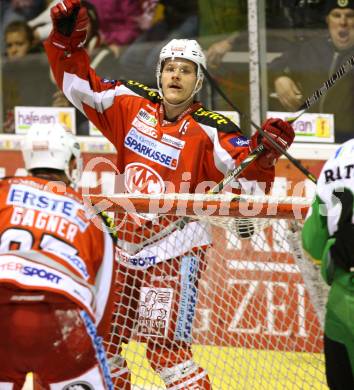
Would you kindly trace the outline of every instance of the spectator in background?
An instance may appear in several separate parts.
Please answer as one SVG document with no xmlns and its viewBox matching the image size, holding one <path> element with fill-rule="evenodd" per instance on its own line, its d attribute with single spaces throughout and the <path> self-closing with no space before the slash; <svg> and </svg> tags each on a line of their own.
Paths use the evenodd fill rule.
<svg viewBox="0 0 354 390">
<path fill-rule="evenodd" d="M 101 25 L 101 31 L 105 45 L 106 43 L 118 58 L 121 53 L 122 49 L 136 39 L 140 32 L 140 29 L 138 23 L 138 18 L 141 13 L 140 0 L 89 0 L 96 7 Z"/>
<path fill-rule="evenodd" d="M 268 28 L 277 29 L 300 29 L 304 28 L 313 30 L 314 29 L 318 29 L 327 28 L 324 19 L 324 6 L 325 0 L 268 0 L 266 3 L 266 19 Z"/>
<path fill-rule="evenodd" d="M 354 54 L 354 0 L 343 1 L 339 0 L 327 0 L 325 10 L 328 29 L 326 36 L 311 39 L 298 44 L 273 61 L 270 66 L 269 80 L 277 95 L 277 101 L 269 103 L 270 109 L 275 110 L 297 111 L 305 99 L 323 84 L 348 58 Z M 309 108 L 311 112 L 328 113 L 333 113 L 335 122 L 335 142 L 341 142 L 353 137 L 354 109 L 354 74 L 351 72 L 342 79 L 337 82 L 336 86 L 330 89 L 320 98 L 318 103 Z"/>
<path fill-rule="evenodd" d="M 209 40 L 214 41 L 223 36 L 227 36 L 235 31 L 242 31 L 247 29 L 247 0 L 199 0 L 199 34 L 202 39 L 209 38 Z"/>
<path fill-rule="evenodd" d="M 4 32 L 8 24 L 14 21 L 27 21 L 33 18 L 39 14 L 45 7 L 45 0 L 1 0 L 1 26 L 2 26 L 0 30 L 1 34 L 1 41 L 3 41 Z"/>
<path fill-rule="evenodd" d="M 4 34 L 5 50 L 5 54 L 9 60 L 19 59 L 25 56 L 34 49 L 34 38 L 32 29 L 28 26 L 26 22 L 22 21 L 14 21 L 9 24 L 6 28 Z"/>
<path fill-rule="evenodd" d="M 19 20 L 28 20 L 36 16 L 45 6 L 46 0 L 3 0 L 2 5 L 3 3 L 3 17 L 2 19 L 4 24 L 8 19 Z M 10 17 L 9 15 L 14 15 Z"/>
<path fill-rule="evenodd" d="M 1 71 L 3 72 L 3 84 L 2 97 L 4 117 L 4 122 L 2 128 L 4 133 L 14 133 L 14 106 L 24 104 L 20 97 L 26 86 L 23 85 L 19 86 L 19 81 L 23 75 L 23 71 L 26 71 L 27 77 L 30 77 L 31 66 L 27 70 L 25 59 L 29 54 L 38 53 L 42 48 L 34 43 L 34 38 L 32 30 L 25 21 L 13 21 L 7 25 L 4 34 L 5 58 Z M 22 69 L 22 74 L 15 74 L 16 70 Z M 29 83 L 33 82 L 30 79 Z"/>
<path fill-rule="evenodd" d="M 161 48 L 169 41 L 174 38 L 180 39 L 184 38 L 188 39 L 198 36 L 198 9 L 197 0 L 182 1 L 178 0 L 144 0 L 142 7 L 142 12 L 138 19 L 139 26 L 143 31 L 139 37 L 130 45 L 122 55 L 119 62 L 119 66 L 121 74 L 120 78 L 129 79 L 135 79 L 139 76 L 140 81 L 151 87 L 156 87 L 155 66 L 158 60 Z"/>
<path fill-rule="evenodd" d="M 224 56 L 228 52 L 232 50 L 248 50 L 247 15 L 247 0 L 241 0 L 231 1 L 229 6 L 224 6 L 220 8 L 222 13 L 227 9 L 229 15 L 219 15 L 218 9 L 219 1 L 208 0 L 200 2 L 200 35 L 203 36 L 209 35 L 217 37 L 217 41 L 208 46 L 207 54 L 208 64 L 211 69 L 215 69 L 219 67 Z M 326 27 L 323 16 L 323 6 L 324 0 L 272 0 L 265 3 L 267 35 L 267 49 L 272 52 L 287 49 L 290 45 L 290 41 L 303 38 L 303 32 L 297 32 L 292 30 L 306 27 L 310 29 Z M 285 34 L 283 29 L 293 29 Z M 275 31 L 278 29 L 282 29 L 280 34 Z M 234 16 L 229 20 L 233 12 Z M 227 32 L 231 33 L 224 37 Z M 214 27 L 212 22 L 214 18 Z"/>
</svg>

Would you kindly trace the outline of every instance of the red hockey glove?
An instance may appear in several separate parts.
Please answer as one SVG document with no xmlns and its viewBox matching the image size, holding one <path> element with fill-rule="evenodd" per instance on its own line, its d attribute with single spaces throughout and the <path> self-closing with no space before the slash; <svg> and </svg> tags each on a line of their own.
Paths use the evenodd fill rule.
<svg viewBox="0 0 354 390">
<path fill-rule="evenodd" d="M 294 139 L 295 135 L 293 127 L 289 123 L 278 118 L 269 118 L 262 126 L 263 131 L 273 139 L 283 150 L 287 150 L 292 143 Z M 258 159 L 258 164 L 263 168 L 269 168 L 273 166 L 281 155 L 281 153 L 274 147 L 270 141 L 263 137 L 257 132 L 251 137 L 250 148 L 251 146 L 251 150 L 255 149 L 261 142 L 265 146 L 265 150 L 262 155 Z"/>
<path fill-rule="evenodd" d="M 51 42 L 56 46 L 70 52 L 74 51 L 74 50 L 83 46 L 86 39 L 88 23 L 89 21 L 86 8 L 85 7 L 81 7 L 80 0 L 64 0 L 51 8 L 51 17 L 53 24 L 53 30 L 50 36 Z"/>
</svg>

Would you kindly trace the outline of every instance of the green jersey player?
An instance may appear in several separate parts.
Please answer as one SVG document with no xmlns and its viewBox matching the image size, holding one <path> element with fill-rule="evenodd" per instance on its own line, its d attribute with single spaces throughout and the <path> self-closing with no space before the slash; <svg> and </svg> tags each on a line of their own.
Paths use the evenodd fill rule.
<svg viewBox="0 0 354 390">
<path fill-rule="evenodd" d="M 354 223 L 353 219 L 354 179 L 354 138 L 342 144 L 331 158 L 325 164 L 322 170 L 317 184 L 316 195 L 305 222 L 302 234 L 302 240 L 303 246 L 312 259 L 320 264 L 323 278 L 330 286 L 326 313 L 324 343 L 327 382 L 330 389 L 354 389 L 354 250 Z"/>
</svg>

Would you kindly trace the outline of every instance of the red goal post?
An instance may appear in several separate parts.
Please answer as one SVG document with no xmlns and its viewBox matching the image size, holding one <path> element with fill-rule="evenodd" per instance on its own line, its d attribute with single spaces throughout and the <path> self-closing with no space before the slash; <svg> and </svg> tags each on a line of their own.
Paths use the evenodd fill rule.
<svg viewBox="0 0 354 390">
<path fill-rule="evenodd" d="M 99 195 L 86 195 L 85 199 L 90 203 L 97 206 L 100 210 L 109 211 L 117 211 L 143 213 L 166 214 L 185 216 L 204 217 L 227 217 L 250 218 L 303 219 L 307 213 L 310 203 L 309 199 L 302 197 L 296 197 L 292 196 L 280 197 L 264 195 L 209 194 L 180 194 L 176 193 L 164 194 L 123 194 Z"/>
<path fill-rule="evenodd" d="M 199 283 L 196 315 L 193 323 L 192 346 L 195 361 L 208 370 L 214 389 L 231 389 L 246 388 L 265 389 L 282 388 L 301 389 L 326 388 L 322 338 L 323 321 L 327 290 L 320 277 L 319 269 L 306 258 L 301 247 L 301 225 L 311 203 L 309 198 L 289 196 L 282 197 L 262 195 L 206 194 L 161 194 L 155 195 L 133 194 L 113 194 L 109 195 L 85 195 L 85 202 L 99 211 L 117 211 L 121 212 L 180 216 L 177 221 L 201 220 L 212 232 L 212 246 L 204 251 L 208 263 Z M 136 335 L 124 350 L 132 376 L 133 385 L 140 389 L 165 389 L 160 378 L 151 371 L 145 357 L 145 344 Z M 124 229 L 123 223 L 118 229 Z"/>
</svg>

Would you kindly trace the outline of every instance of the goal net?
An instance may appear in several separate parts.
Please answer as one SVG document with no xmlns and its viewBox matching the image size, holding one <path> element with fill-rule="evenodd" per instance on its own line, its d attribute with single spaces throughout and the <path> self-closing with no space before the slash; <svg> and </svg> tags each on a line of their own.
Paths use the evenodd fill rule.
<svg viewBox="0 0 354 390">
<path fill-rule="evenodd" d="M 132 213 L 154 222 L 149 226 L 154 233 L 148 236 L 144 230 L 147 245 L 151 245 L 153 238 L 161 240 L 176 229 L 183 232 L 186 225 L 192 221 L 198 221 L 196 231 L 186 230 L 182 240 L 170 241 L 166 251 L 179 253 L 184 244 L 183 240 L 190 240 L 193 235 L 200 234 L 200 226 L 211 239 L 212 244 L 203 246 L 202 250 L 206 265 L 202 271 L 198 284 L 197 301 L 191 335 L 193 358 L 199 365 L 207 370 L 214 389 L 317 389 L 326 388 L 322 339 L 324 312 L 327 290 L 320 277 L 319 269 L 305 257 L 301 247 L 301 226 L 310 203 L 308 199 L 298 197 L 252 196 L 185 194 L 148 195 L 115 194 L 111 196 L 92 195 L 88 199 L 98 209 L 126 213 Z M 133 338 L 124 348 L 123 352 L 131 372 L 133 389 L 165 389 L 164 384 L 158 375 L 152 370 L 146 357 L 146 341 L 141 335 L 141 319 L 133 324 Z M 163 303 L 157 300 L 142 314 L 151 325 L 158 317 L 159 310 L 163 309 Z M 111 343 L 115 343 L 117 329 L 113 323 Z M 118 228 L 123 235 L 127 224 L 121 222 Z M 156 229 L 156 225 L 165 226 L 163 230 Z M 135 258 L 136 264 L 141 260 Z"/>
</svg>

